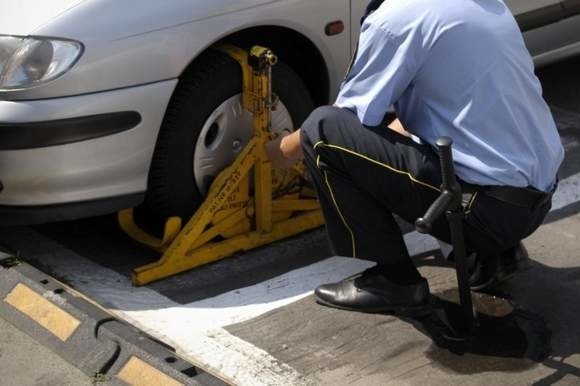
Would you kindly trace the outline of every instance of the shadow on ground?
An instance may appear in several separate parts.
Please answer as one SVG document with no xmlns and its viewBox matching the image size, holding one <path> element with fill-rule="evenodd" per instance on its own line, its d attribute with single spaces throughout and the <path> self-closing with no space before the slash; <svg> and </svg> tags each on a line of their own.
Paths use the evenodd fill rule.
<svg viewBox="0 0 580 386">
<path fill-rule="evenodd" d="M 235 254 L 231 257 L 148 285 L 148 287 L 155 290 L 177 303 L 187 304 L 260 283 L 288 272 L 317 262 L 332 256 L 329 250 L 324 230 L 319 229 L 260 248 L 242 253 Z M 34 229 L 80 255 L 102 266 L 113 270 L 127 277 L 131 277 L 133 269 L 160 259 L 160 254 L 138 243 L 130 238 L 119 228 L 114 215 L 110 215 L 54 224 L 35 226 Z"/>
<path fill-rule="evenodd" d="M 449 339 L 449 318 L 454 326 L 460 318 L 461 309 L 457 302 L 457 289 L 438 295 L 435 311 L 426 317 L 402 318 L 434 342 L 426 354 L 434 363 L 443 368 L 461 374 L 474 374 L 492 371 L 499 372 L 520 372 L 540 363 L 556 371 L 545 378 L 536 381 L 534 385 L 553 385 L 569 375 L 580 377 L 580 363 L 570 363 L 568 359 L 580 356 L 580 315 L 576 306 L 580 297 L 580 267 L 555 268 L 534 261 L 531 269 L 485 294 L 474 294 L 474 304 L 483 299 L 484 312 L 477 312 L 478 328 L 471 339 L 463 340 Z M 452 267 L 443 259 L 426 259 L 426 254 L 417 257 L 417 266 Z M 492 307 L 486 310 L 485 303 L 490 303 Z"/>
</svg>

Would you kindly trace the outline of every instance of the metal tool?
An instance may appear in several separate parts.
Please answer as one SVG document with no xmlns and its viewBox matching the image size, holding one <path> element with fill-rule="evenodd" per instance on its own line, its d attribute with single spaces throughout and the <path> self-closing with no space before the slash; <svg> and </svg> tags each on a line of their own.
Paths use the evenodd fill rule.
<svg viewBox="0 0 580 386">
<path fill-rule="evenodd" d="M 135 223 L 132 208 L 119 212 L 118 219 L 121 227 L 130 237 L 163 253 L 159 261 L 135 269 L 133 273 L 133 284 L 142 285 L 230 256 L 235 252 L 249 250 L 321 226 L 324 222 L 318 201 L 296 189 L 304 169 L 301 165 L 288 171 L 274 171 L 263 147 L 271 138 L 271 109 L 275 106 L 276 98 L 272 92 L 271 69 L 277 62 L 277 58 L 269 49 L 257 46 L 252 48 L 249 53 L 237 47 L 226 45 L 218 48 L 240 63 L 243 75 L 243 106 L 253 114 L 253 136 L 232 165 L 221 172 L 212 184 L 205 200 L 190 220 L 182 228 L 180 217 L 167 219 L 162 239 L 155 237 L 145 232 Z"/>
<path fill-rule="evenodd" d="M 452 139 L 448 137 L 441 137 L 436 142 L 439 153 L 442 177 L 441 194 L 428 209 L 424 216 L 416 220 L 415 225 L 418 232 L 427 234 L 431 232 L 433 223 L 445 212 L 449 224 L 453 248 L 462 314 L 462 319 L 459 326 L 453 326 L 459 334 L 469 335 L 472 331 L 475 324 L 472 299 L 469 283 L 469 276 L 462 223 L 463 219 L 462 196 L 461 187 L 456 179 L 453 165 L 452 150 Z"/>
</svg>

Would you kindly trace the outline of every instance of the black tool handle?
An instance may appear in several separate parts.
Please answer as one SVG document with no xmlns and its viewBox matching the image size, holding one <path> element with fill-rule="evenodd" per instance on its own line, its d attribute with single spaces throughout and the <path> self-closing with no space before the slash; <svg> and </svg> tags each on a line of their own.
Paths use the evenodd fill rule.
<svg viewBox="0 0 580 386">
<path fill-rule="evenodd" d="M 456 180 L 454 171 L 452 153 L 452 139 L 448 137 L 441 137 L 436 142 L 440 157 L 440 162 L 442 177 L 441 194 L 430 206 L 423 217 L 418 218 L 415 223 L 416 230 L 421 233 L 430 233 L 434 222 L 446 211 L 454 208 L 460 200 L 460 193 L 458 190 L 459 187 Z"/>
<path fill-rule="evenodd" d="M 416 220 L 415 227 L 420 233 L 430 233 L 434 222 L 445 212 L 448 221 L 456 263 L 456 270 L 460 300 L 462 308 L 463 320 L 460 327 L 461 333 L 470 334 L 474 326 L 473 307 L 469 284 L 469 274 L 467 265 L 462 223 L 463 219 L 463 214 L 461 206 L 461 188 L 455 176 L 452 154 L 452 140 L 448 137 L 441 137 L 436 142 L 439 153 L 442 177 L 441 194 L 431 205 L 424 216 Z"/>
<path fill-rule="evenodd" d="M 423 217 L 418 218 L 415 222 L 415 227 L 418 232 L 425 234 L 431 233 L 433 224 L 449 207 L 453 201 L 454 198 L 452 193 L 447 190 L 442 193 L 431 205 L 428 209 Z"/>
<path fill-rule="evenodd" d="M 451 138 L 447 137 L 440 137 L 436 142 L 437 147 L 439 152 L 441 171 L 442 177 L 442 190 L 454 190 L 457 183 L 456 180 L 454 170 L 452 154 L 452 146 L 453 142 Z"/>
</svg>

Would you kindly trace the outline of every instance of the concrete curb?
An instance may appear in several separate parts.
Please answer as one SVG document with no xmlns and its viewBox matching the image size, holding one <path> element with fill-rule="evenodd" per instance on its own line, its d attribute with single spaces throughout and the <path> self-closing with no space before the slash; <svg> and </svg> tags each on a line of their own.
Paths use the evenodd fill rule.
<svg viewBox="0 0 580 386">
<path fill-rule="evenodd" d="M 0 316 L 54 352 L 92 378 L 95 383 L 102 382 L 112 385 L 197 385 L 227 385 L 222 381 L 199 369 L 176 355 L 172 348 L 157 341 L 143 332 L 117 319 L 106 311 L 100 308 L 82 295 L 57 280 L 29 265 L 13 258 L 0 259 Z"/>
</svg>

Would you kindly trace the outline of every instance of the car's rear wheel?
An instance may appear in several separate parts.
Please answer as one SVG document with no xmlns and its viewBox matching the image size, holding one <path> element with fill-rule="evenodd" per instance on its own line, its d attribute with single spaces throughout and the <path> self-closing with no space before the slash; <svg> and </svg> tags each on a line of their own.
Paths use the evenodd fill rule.
<svg viewBox="0 0 580 386">
<path fill-rule="evenodd" d="M 209 51 L 193 63 L 182 76 L 168 107 L 158 139 L 150 171 L 146 199 L 140 211 L 146 222 L 160 224 L 168 217 L 179 216 L 185 219 L 190 217 L 202 202 L 211 182 L 217 174 L 232 162 L 252 136 L 252 123 L 251 114 L 243 109 L 241 102 L 242 76 L 239 64 L 221 52 Z M 273 89 L 280 99 L 278 107 L 272 116 L 273 131 L 292 130 L 301 124 L 313 107 L 312 99 L 304 83 L 294 71 L 282 62 L 273 68 Z"/>
</svg>

